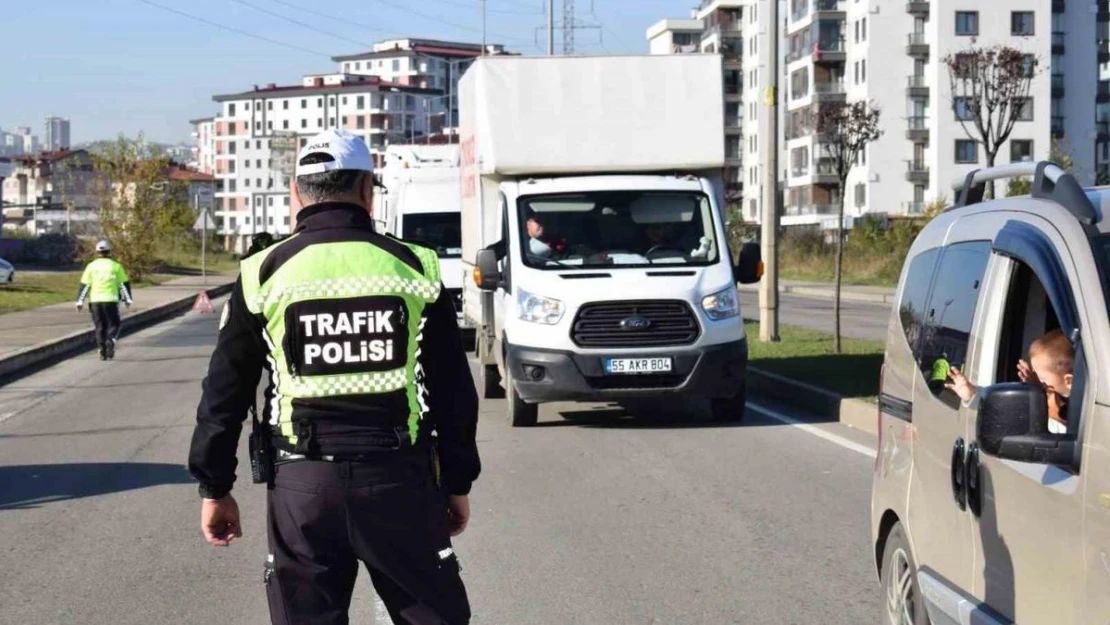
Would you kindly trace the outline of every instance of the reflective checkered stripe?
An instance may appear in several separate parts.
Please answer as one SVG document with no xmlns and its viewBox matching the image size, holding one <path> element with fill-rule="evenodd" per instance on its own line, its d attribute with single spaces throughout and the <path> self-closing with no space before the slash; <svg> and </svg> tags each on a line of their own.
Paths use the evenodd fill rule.
<svg viewBox="0 0 1110 625">
<path fill-rule="evenodd" d="M 259 283 L 260 269 L 266 258 L 280 248 L 281 243 L 250 257 L 241 264 L 244 297 L 251 312 L 263 318 L 274 374 L 272 378 L 275 396 L 270 408 L 278 407 L 271 419 L 292 445 L 297 443 L 293 426 L 294 402 L 348 395 L 382 394 L 405 390 L 410 413 L 404 421 L 414 442 L 427 409 L 420 368 L 417 360 L 425 309 L 439 297 L 441 288 L 439 262 L 435 252 L 418 246 L 409 246 L 422 263 L 423 273 L 416 271 L 399 259 L 375 246 L 358 242 L 336 242 L 310 245 L 285 262 L 263 284 Z M 361 297 L 367 296 L 396 296 L 404 301 L 408 312 L 405 323 L 410 337 L 405 367 L 388 371 L 314 376 L 291 374 L 285 352 L 285 312 L 288 307 L 298 302 Z M 329 267 L 330 274 L 321 275 L 320 267 Z"/>
</svg>

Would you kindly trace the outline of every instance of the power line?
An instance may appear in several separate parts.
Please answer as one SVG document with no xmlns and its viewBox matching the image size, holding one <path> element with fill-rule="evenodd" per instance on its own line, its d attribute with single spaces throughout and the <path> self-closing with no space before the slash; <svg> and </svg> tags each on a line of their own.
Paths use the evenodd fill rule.
<svg viewBox="0 0 1110 625">
<path fill-rule="evenodd" d="M 387 0 L 375 0 L 379 3 L 435 22 L 462 30 L 481 33 L 482 29 L 446 21 L 438 17 L 420 12 L 407 6 Z M 492 35 L 504 40 L 514 40 L 526 43 L 535 43 L 526 39 L 487 31 L 488 35 Z"/>
<path fill-rule="evenodd" d="M 148 0 L 135 0 L 144 4 L 164 10 L 195 21 L 199 22 L 224 30 L 280 46 L 306 53 L 331 59 L 331 55 L 312 50 L 245 31 L 229 26 L 215 22 L 175 9 L 158 4 Z"/>
<path fill-rule="evenodd" d="M 501 9 L 487 9 L 487 13 L 492 13 L 510 15 L 514 15 L 531 16 L 542 15 L 542 9 L 535 8 L 530 11 L 517 11 Z M 435 2 L 439 2 L 444 4 L 477 10 L 479 7 L 473 4 L 452 0 L 429 0 Z"/>
<path fill-rule="evenodd" d="M 283 0 L 269 0 L 269 1 L 319 17 L 334 20 L 349 25 L 357 26 L 373 32 L 377 32 L 394 35 L 399 34 L 399 32 L 387 30 L 374 26 L 356 21 L 348 18 L 313 10 L 290 3 Z"/>
<path fill-rule="evenodd" d="M 317 28 L 306 23 L 280 14 L 258 6 L 244 0 L 231 0 L 231 1 L 251 8 L 258 11 L 286 21 L 306 29 L 338 39 L 350 42 L 360 46 L 366 46 L 367 42 L 352 39 L 340 34 Z"/>
</svg>

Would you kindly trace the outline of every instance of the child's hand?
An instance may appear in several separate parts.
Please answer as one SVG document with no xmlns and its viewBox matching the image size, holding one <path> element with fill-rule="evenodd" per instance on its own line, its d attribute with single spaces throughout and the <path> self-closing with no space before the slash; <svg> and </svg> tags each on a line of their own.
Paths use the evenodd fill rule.
<svg viewBox="0 0 1110 625">
<path fill-rule="evenodd" d="M 970 402 L 975 395 L 976 389 L 962 373 L 958 368 L 952 367 L 949 371 L 949 378 L 953 382 L 946 384 L 946 388 L 952 391 L 965 403 Z"/>
<path fill-rule="evenodd" d="M 1026 360 L 1019 360 L 1017 367 L 1017 371 L 1019 379 L 1022 383 L 1037 384 L 1042 384 L 1035 372 Z"/>
</svg>

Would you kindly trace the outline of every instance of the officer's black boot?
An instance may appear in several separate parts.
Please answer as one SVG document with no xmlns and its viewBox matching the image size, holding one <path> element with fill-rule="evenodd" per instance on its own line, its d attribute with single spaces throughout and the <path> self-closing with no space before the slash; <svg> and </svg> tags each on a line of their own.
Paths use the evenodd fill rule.
<svg viewBox="0 0 1110 625">
<path fill-rule="evenodd" d="M 109 339 L 105 347 L 106 355 L 108 360 L 114 359 L 115 345 L 115 339 Z"/>
<path fill-rule="evenodd" d="M 99 348 L 100 361 L 104 361 L 108 360 L 107 352 L 106 350 L 106 346 L 102 345 Z"/>
</svg>

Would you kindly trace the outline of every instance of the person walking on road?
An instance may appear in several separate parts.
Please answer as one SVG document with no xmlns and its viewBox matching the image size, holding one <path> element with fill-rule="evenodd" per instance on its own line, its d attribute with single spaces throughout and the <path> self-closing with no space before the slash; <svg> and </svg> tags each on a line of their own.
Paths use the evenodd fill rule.
<svg viewBox="0 0 1110 625">
<path fill-rule="evenodd" d="M 120 330 L 120 319 L 119 306 L 121 299 L 129 308 L 132 304 L 131 291 L 129 278 L 123 266 L 110 256 L 112 246 L 106 241 L 101 239 L 96 245 L 97 258 L 90 262 L 86 267 L 83 274 L 76 304 L 79 312 L 88 300 L 90 312 L 95 326 L 95 334 L 101 360 L 110 360 L 114 358 L 116 341 Z"/>
<path fill-rule="evenodd" d="M 331 129 L 309 140 L 299 155 L 292 193 L 298 224 L 293 235 L 242 261 L 205 379 L 189 456 L 189 471 L 200 482 L 202 534 L 210 545 L 226 546 L 244 534 L 238 506 L 231 493 L 235 477 L 237 441 L 244 421 L 252 411 L 262 371 L 268 380 L 262 419 L 252 418 L 251 455 L 254 481 L 266 483 L 269 551 L 263 568 L 271 620 L 274 625 L 346 624 L 359 562 L 366 566 L 375 589 L 396 625 L 466 625 L 472 614 L 451 539 L 464 531 L 469 519 L 468 494 L 481 469 L 476 440 L 478 400 L 451 300 L 441 283 L 436 251 L 374 232 L 372 217 L 373 161 L 365 142 L 349 132 Z"/>
</svg>

